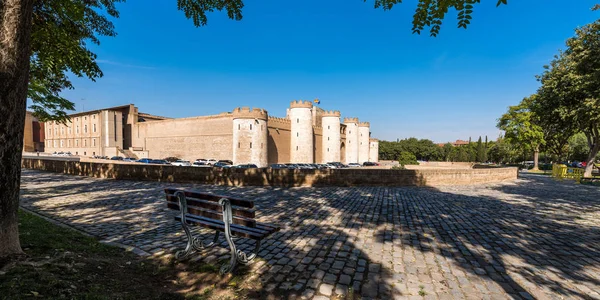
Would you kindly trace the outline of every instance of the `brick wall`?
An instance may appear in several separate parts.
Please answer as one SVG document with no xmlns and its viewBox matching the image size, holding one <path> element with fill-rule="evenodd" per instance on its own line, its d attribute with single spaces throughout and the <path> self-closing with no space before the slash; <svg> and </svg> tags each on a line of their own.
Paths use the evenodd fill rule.
<svg viewBox="0 0 600 300">
<path fill-rule="evenodd" d="M 285 187 L 298 186 L 424 186 L 457 185 L 497 182 L 517 179 L 517 168 L 461 169 L 390 170 L 386 169 L 368 169 L 294 170 L 250 169 L 222 169 L 168 166 L 164 166 L 122 163 L 84 162 L 49 160 L 24 158 L 21 163 L 23 168 L 42 170 L 61 173 L 103 178 L 156 181 L 165 182 L 184 182 L 228 185 L 281 186 Z"/>
</svg>

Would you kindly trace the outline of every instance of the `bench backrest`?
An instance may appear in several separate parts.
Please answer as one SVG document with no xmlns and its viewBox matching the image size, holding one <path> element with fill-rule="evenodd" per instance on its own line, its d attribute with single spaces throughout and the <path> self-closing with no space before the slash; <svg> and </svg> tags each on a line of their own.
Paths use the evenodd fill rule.
<svg viewBox="0 0 600 300">
<path fill-rule="evenodd" d="M 165 189 L 168 208 L 181 211 L 179 200 L 175 193 L 179 191 L 183 192 L 185 196 L 187 207 L 187 214 L 222 221 L 223 219 L 223 206 L 219 204 L 219 200 L 224 198 L 228 199 L 231 204 L 231 209 L 233 218 L 231 223 L 253 228 L 256 227 L 254 205 L 254 201 L 250 200 L 246 200 L 225 196 L 216 195 L 208 193 L 193 191 L 180 190 L 172 188 Z"/>
</svg>

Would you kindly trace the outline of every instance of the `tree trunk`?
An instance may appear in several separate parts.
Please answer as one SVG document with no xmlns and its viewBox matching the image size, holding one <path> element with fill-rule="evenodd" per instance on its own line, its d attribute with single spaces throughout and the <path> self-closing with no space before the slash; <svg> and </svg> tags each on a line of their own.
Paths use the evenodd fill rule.
<svg viewBox="0 0 600 300">
<path fill-rule="evenodd" d="M 592 173 L 596 156 L 600 150 L 600 137 L 596 137 L 593 141 L 594 142 L 591 146 L 590 148 L 590 152 L 586 161 L 587 165 L 586 165 L 584 173 L 584 177 L 592 177 Z"/>
<path fill-rule="evenodd" d="M 28 82 L 30 51 L 30 41 L 33 5 L 34 0 L 0 0 L 0 257 L 4 257 L 22 253 L 18 231 L 18 217 L 21 163 Z"/>
<path fill-rule="evenodd" d="M 532 170 L 536 171 L 539 170 L 539 147 L 536 147 L 534 151 L 534 165 Z"/>
</svg>

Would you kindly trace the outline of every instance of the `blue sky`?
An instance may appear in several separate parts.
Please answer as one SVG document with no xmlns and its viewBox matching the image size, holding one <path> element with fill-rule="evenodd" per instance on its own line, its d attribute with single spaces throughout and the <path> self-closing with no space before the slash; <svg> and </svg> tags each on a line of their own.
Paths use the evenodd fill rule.
<svg viewBox="0 0 600 300">
<path fill-rule="evenodd" d="M 408 0 L 389 11 L 373 9 L 372 1 L 328 0 L 283 1 L 279 0 L 246 0 L 241 22 L 229 20 L 224 13 L 216 12 L 209 15 L 208 26 L 197 28 L 177 9 L 175 0 L 157 1 L 130 0 L 118 6 L 121 16 L 114 22 L 118 36 L 114 38 L 101 38 L 101 45 L 92 47 L 105 76 L 95 82 L 74 78 L 75 90 L 65 91 L 62 95 L 76 103 L 78 111 L 134 103 L 144 112 L 172 117 L 185 117 L 220 113 L 241 106 L 262 107 L 272 115 L 282 117 L 291 100 L 320 98 L 322 108 L 340 110 L 345 117 L 359 117 L 361 121 L 370 121 L 372 136 L 387 140 L 411 137 L 426 138 L 441 142 L 488 135 L 492 139 L 497 138 L 496 120 L 507 108 L 535 91 L 538 85 L 535 77 L 564 44 L 575 28 L 600 18 L 600 13 L 589 10 L 598 0 L 539 0 L 509 1 L 509 5 L 495 8 L 496 0 L 487 0 L 475 7 L 471 26 L 466 30 L 456 28 L 456 13 L 449 14 L 438 37 L 411 34 L 411 21 L 417 0 Z"/>
</svg>

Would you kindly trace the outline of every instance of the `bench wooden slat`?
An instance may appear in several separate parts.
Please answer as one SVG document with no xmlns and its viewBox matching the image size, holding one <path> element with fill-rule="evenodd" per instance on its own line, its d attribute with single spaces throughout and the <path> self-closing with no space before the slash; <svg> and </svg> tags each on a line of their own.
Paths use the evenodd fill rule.
<svg viewBox="0 0 600 300">
<path fill-rule="evenodd" d="M 256 240 L 261 240 L 272 232 L 266 231 L 259 232 L 257 228 L 248 228 L 233 224 L 230 227 L 232 235 L 240 237 L 253 239 Z M 189 215 L 185 217 L 189 224 L 194 224 L 211 229 L 215 230 L 224 231 L 225 227 L 224 222 L 197 216 Z M 179 216 L 174 217 L 177 221 L 181 221 L 181 217 Z"/>
<path fill-rule="evenodd" d="M 180 191 L 184 192 L 186 198 L 194 198 L 202 200 L 205 200 L 213 202 L 218 202 L 222 198 L 226 198 L 230 200 L 230 202 L 233 206 L 237 206 L 245 208 L 254 208 L 254 201 L 250 200 L 246 200 L 224 196 L 216 195 L 212 194 L 193 191 L 181 190 L 176 189 L 172 188 L 166 188 L 165 190 L 166 194 L 170 195 L 174 195 L 175 192 Z"/>
<path fill-rule="evenodd" d="M 219 203 L 203 200 L 196 199 L 190 198 L 192 199 L 186 197 L 187 203 L 189 206 L 193 206 L 205 208 L 218 212 L 222 214 L 222 207 Z M 253 209 L 244 208 L 236 206 L 232 206 L 232 215 L 236 216 L 248 218 L 255 218 L 255 210 Z M 173 195 L 167 195 L 167 199 L 168 203 L 173 203 L 177 204 L 177 208 L 171 208 L 179 210 L 178 202 L 180 201 Z"/>
</svg>

